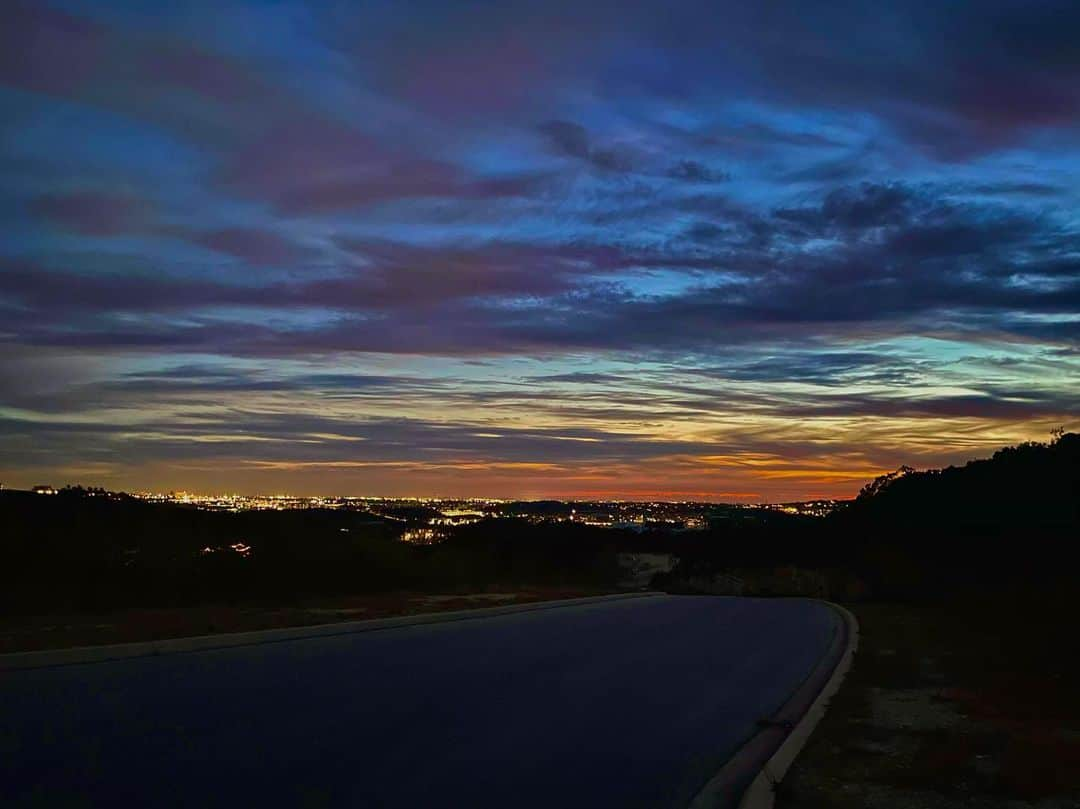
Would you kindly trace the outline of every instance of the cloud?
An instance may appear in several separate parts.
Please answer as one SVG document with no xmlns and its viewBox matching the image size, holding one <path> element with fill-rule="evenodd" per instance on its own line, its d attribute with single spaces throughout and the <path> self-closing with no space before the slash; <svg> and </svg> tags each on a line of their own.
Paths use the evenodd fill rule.
<svg viewBox="0 0 1080 809">
<path fill-rule="evenodd" d="M 252 228 L 226 228 L 197 234 L 192 237 L 193 243 L 212 250 L 242 259 L 254 265 L 281 265 L 286 266 L 303 261 L 310 254 L 292 242 L 273 232 Z"/>
<path fill-rule="evenodd" d="M 231 2 L 154 16 L 108 0 L 65 11 L 23 2 L 11 6 L 0 34 L 0 216 L 10 237 L 0 249 L 0 408 L 14 421 L 0 468 L 77 456 L 80 462 L 236 461 L 402 464 L 422 476 L 424 464 L 553 464 L 564 474 L 611 479 L 665 466 L 714 483 L 733 458 L 790 455 L 819 470 L 833 462 L 864 471 L 940 451 L 943 459 L 1075 414 L 1080 269 L 1075 211 L 1080 180 L 1080 53 L 1069 38 L 1080 20 L 1069 3 L 907 4 L 883 8 L 844 3 L 808 16 L 800 5 L 631 2 L 455 4 L 421 0 L 406 13 L 391 4 L 358 7 L 300 2 L 251 9 Z"/>
<path fill-rule="evenodd" d="M 885 382 L 889 384 L 900 384 L 911 381 L 916 371 L 910 364 L 887 355 L 864 351 L 822 351 L 815 353 L 803 351 L 772 354 L 750 362 L 739 362 L 698 370 L 702 376 L 745 381 L 774 382 L 806 382 L 822 385 L 839 385 L 854 382 Z"/>
<path fill-rule="evenodd" d="M 697 160 L 681 160 L 672 166 L 668 171 L 668 175 L 676 179 L 683 180 L 688 182 L 709 183 L 730 181 L 731 175 L 725 172 L 716 172 Z"/>
<path fill-rule="evenodd" d="M 569 121 L 553 120 L 540 125 L 539 131 L 547 136 L 554 149 L 560 154 L 584 160 L 588 159 L 591 151 L 587 132 L 584 127 Z"/>
<path fill-rule="evenodd" d="M 345 241 L 340 245 L 358 264 L 331 277 L 306 277 L 247 285 L 168 278 L 48 272 L 25 264 L 11 265 L 0 279 L 0 291 L 30 312 L 26 337 L 44 342 L 113 339 L 129 346 L 140 328 L 129 319 L 119 331 L 110 312 L 180 312 L 210 307 L 322 310 L 321 321 L 291 329 L 286 323 L 244 328 L 197 316 L 166 334 L 155 321 L 145 321 L 148 343 L 218 344 L 224 352 L 257 354 L 342 350 L 448 354 L 498 354 L 533 351 L 706 349 L 758 340 L 902 332 L 909 329 L 963 332 L 974 330 L 1027 335 L 1036 325 L 1017 314 L 1039 314 L 1044 335 L 1054 328 L 1067 340 L 1069 319 L 1080 303 L 1080 266 L 1070 256 L 1072 228 L 1042 214 L 953 201 L 928 189 L 897 184 L 865 184 L 828 190 L 817 205 L 778 209 L 769 217 L 734 217 L 722 227 L 699 222 L 687 233 L 697 246 L 690 252 L 581 244 L 550 246 L 494 242 L 467 247 L 427 247 L 380 241 Z M 282 264 L 291 259 L 288 245 L 261 233 L 231 231 L 219 236 L 219 247 Z M 660 271 L 691 273 L 691 284 L 673 294 L 645 295 L 610 279 Z M 98 324 L 84 332 L 70 316 L 74 311 Z M 831 244 L 824 252 L 812 246 L 826 240 Z"/>
<path fill-rule="evenodd" d="M 529 377 L 529 381 L 553 383 L 598 384 L 626 381 L 626 377 L 607 373 L 587 372 L 570 372 L 572 373 L 538 375 Z"/>
<path fill-rule="evenodd" d="M 540 125 L 539 130 L 548 140 L 554 151 L 558 154 L 584 162 L 601 171 L 610 172 L 627 172 L 633 167 L 634 157 L 630 149 L 618 144 L 599 146 L 591 145 L 589 136 L 584 127 L 572 122 L 560 120 L 553 120 Z"/>
<path fill-rule="evenodd" d="M 0 45 L 0 76 L 5 83 L 14 84 L 40 92 L 74 92 L 106 57 L 107 45 L 104 31 L 92 22 L 49 9 L 40 5 L 17 2 L 8 7 Z"/>
<path fill-rule="evenodd" d="M 82 235 L 93 236 L 111 236 L 130 232 L 138 228 L 144 216 L 144 211 L 140 202 L 133 197 L 114 193 L 87 191 L 43 194 L 33 199 L 29 206 L 32 213 L 44 219 Z"/>
</svg>

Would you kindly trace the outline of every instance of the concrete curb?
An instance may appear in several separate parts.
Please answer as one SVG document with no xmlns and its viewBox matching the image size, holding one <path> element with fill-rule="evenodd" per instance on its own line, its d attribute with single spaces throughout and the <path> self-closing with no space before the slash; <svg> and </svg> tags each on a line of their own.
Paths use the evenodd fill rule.
<svg viewBox="0 0 1080 809">
<path fill-rule="evenodd" d="M 832 673 L 812 703 L 776 752 L 766 763 L 744 794 L 738 809 L 772 809 L 775 803 L 776 786 L 780 783 L 798 754 L 807 743 L 811 734 L 824 715 L 830 701 L 837 691 L 850 668 L 858 645 L 859 625 L 852 613 L 839 605 L 827 602 L 843 616 L 847 630 L 847 644 Z"/>
<path fill-rule="evenodd" d="M 769 722 L 750 739 L 706 785 L 690 804 L 690 809 L 704 809 L 718 807 L 736 807 L 740 809 L 770 809 L 774 806 L 776 788 L 824 714 L 830 700 L 838 690 L 851 665 L 858 644 L 859 628 L 857 620 L 847 609 L 831 602 L 823 602 L 840 614 L 844 621 L 832 644 L 818 665 Z M 756 767 L 756 775 L 738 796 L 740 788 L 745 782 L 745 770 L 761 759 L 762 755 L 767 755 L 766 761 Z"/>
<path fill-rule="evenodd" d="M 464 610 L 426 613 L 407 616 L 206 636 L 199 636 L 143 642 L 14 653 L 0 655 L 0 671 L 6 671 L 103 662 L 114 660 L 182 653 L 368 632 L 407 627 L 478 619 L 522 612 L 546 610 L 579 605 L 664 595 L 660 592 L 648 591 L 587 597 Z"/>
</svg>

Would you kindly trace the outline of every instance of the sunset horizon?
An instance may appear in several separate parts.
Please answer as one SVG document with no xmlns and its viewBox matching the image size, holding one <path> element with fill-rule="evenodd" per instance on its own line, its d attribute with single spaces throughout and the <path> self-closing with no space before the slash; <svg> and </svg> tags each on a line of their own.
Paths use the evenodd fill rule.
<svg viewBox="0 0 1080 809">
<path fill-rule="evenodd" d="M 640 501 L 758 504 L 852 499 L 872 479 L 912 465 L 902 460 L 892 466 L 875 469 L 810 469 L 750 470 L 744 479 L 763 491 L 742 490 L 649 488 L 644 481 L 622 485 L 594 486 L 600 476 L 577 476 L 564 469 L 553 473 L 550 466 L 525 464 L 487 467 L 488 482 L 464 482 L 443 487 L 417 488 L 416 480 L 439 478 L 449 467 L 459 477 L 463 468 L 474 472 L 484 464 L 433 464 L 433 468 L 398 469 L 397 483 L 386 483 L 384 466 L 349 462 L 317 464 L 323 470 L 317 478 L 305 464 L 293 473 L 276 464 L 261 475 L 244 468 L 186 470 L 183 466 L 161 469 L 159 477 L 146 477 L 150 470 L 107 476 L 80 475 L 78 470 L 45 470 L 56 475 L 16 474 L 0 479 L 0 487 L 28 490 L 40 486 L 96 488 L 130 494 L 186 493 L 202 496 L 218 496 L 425 500 L 483 500 Z M 997 445 L 979 453 L 934 456 L 948 459 L 939 466 L 953 466 L 987 458 L 1003 446 Z M 342 482 L 358 469 L 373 467 L 381 478 L 372 484 L 360 483 L 350 486 Z M 662 462 L 676 468 L 688 459 L 672 458 Z M 533 483 L 516 476 L 526 471 L 536 476 Z M 590 488 L 572 486 L 574 481 L 589 481 Z M 325 486 L 311 483 L 315 479 L 325 481 Z M 549 482 L 554 475 L 563 485 Z"/>
</svg>

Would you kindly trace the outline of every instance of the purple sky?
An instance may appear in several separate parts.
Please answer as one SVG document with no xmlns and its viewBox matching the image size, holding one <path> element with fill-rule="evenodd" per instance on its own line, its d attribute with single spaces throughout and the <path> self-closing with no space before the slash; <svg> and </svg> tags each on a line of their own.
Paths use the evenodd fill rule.
<svg viewBox="0 0 1080 809">
<path fill-rule="evenodd" d="M 8 3 L 0 33 L 0 218 L 0 481 L 10 486 L 73 482 L 127 488 L 406 495 L 599 496 L 772 500 L 852 493 L 869 477 L 900 465 L 944 465 L 1080 423 L 1080 7 L 1075 2 L 854 4 L 627 2 L 142 3 Z"/>
</svg>

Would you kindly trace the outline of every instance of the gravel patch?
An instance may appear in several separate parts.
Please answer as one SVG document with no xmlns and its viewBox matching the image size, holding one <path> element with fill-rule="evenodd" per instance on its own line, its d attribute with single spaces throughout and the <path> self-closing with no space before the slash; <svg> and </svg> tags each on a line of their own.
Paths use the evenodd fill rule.
<svg viewBox="0 0 1080 809">
<path fill-rule="evenodd" d="M 871 687 L 867 689 L 869 698 L 870 716 L 867 722 L 876 727 L 889 730 L 910 731 L 959 730 L 972 726 L 972 722 L 956 710 L 954 705 L 942 698 L 942 689 L 937 687 L 898 689 Z"/>
</svg>

